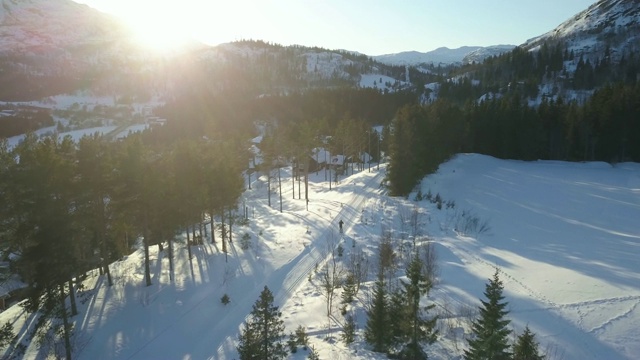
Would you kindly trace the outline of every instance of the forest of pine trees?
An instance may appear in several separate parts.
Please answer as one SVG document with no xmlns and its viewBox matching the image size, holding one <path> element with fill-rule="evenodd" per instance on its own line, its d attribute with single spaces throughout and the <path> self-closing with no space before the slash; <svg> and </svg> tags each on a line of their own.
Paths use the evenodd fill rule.
<svg viewBox="0 0 640 360">
<path fill-rule="evenodd" d="M 480 102 L 468 102 L 461 107 L 446 100 L 439 100 L 428 106 L 408 105 L 399 110 L 392 123 L 392 132 L 388 142 L 390 191 L 400 196 L 409 193 L 420 179 L 427 174 L 436 170 L 439 164 L 458 152 L 479 153 L 505 159 L 533 160 L 542 159 L 577 161 L 603 161 L 612 163 L 626 161 L 640 161 L 640 134 L 640 84 L 609 86 L 596 91 L 586 103 L 581 105 L 573 101 L 566 101 L 561 98 L 543 101 L 537 108 L 531 107 L 517 95 L 490 99 Z"/>
<path fill-rule="evenodd" d="M 30 133 L 16 148 L 9 149 L 5 141 L 0 142 L 0 189 L 4 201 L 0 204 L 2 248 L 5 254 L 17 255 L 11 266 L 27 285 L 24 296 L 29 300 L 26 305 L 29 311 L 40 311 L 44 314 L 37 326 L 43 336 L 53 327 L 59 326 L 65 340 L 67 358 L 71 359 L 71 329 L 67 318 L 76 314 L 75 303 L 76 282 L 89 270 L 99 268 L 110 286 L 114 283 L 109 270 L 110 263 L 130 253 L 138 238 L 143 240 L 145 274 L 143 287 L 151 284 L 148 249 L 154 245 L 170 247 L 168 257 L 172 266 L 172 242 L 177 231 L 188 231 L 208 217 L 216 217 L 233 211 L 244 187 L 241 171 L 246 159 L 241 151 L 224 142 L 185 140 L 168 143 L 155 141 L 153 131 L 132 135 L 120 142 L 115 142 L 98 135 L 84 137 L 77 144 L 69 138 L 46 137 L 40 140 Z M 70 298 L 71 309 L 65 306 L 65 298 Z"/>
</svg>

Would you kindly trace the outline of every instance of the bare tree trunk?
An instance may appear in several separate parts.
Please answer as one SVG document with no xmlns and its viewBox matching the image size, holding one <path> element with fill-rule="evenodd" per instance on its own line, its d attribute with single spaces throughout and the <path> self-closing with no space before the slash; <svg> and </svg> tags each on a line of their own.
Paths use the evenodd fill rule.
<svg viewBox="0 0 640 360">
<path fill-rule="evenodd" d="M 107 245 L 105 235 L 106 228 L 105 224 L 104 205 L 104 200 L 102 199 L 97 203 L 101 205 L 100 210 L 100 216 L 99 223 L 100 221 L 99 238 L 101 248 L 102 266 L 104 272 L 107 276 L 108 286 L 112 286 L 113 283 L 109 268 L 109 257 Z"/>
<path fill-rule="evenodd" d="M 69 289 L 69 293 L 71 308 L 71 316 L 74 316 L 78 314 L 78 312 L 76 302 L 75 292 L 73 284 L 73 279 L 69 279 L 68 283 Z"/>
<path fill-rule="evenodd" d="M 299 197 L 297 198 L 302 199 L 301 194 L 301 180 L 299 174 L 298 175 L 298 193 Z"/>
<path fill-rule="evenodd" d="M 66 357 L 67 360 L 72 360 L 72 354 L 70 334 L 70 327 L 67 314 L 65 300 L 64 283 L 59 285 L 60 296 L 61 316 L 63 320 L 63 330 L 65 347 Z"/>
<path fill-rule="evenodd" d="M 225 262 L 227 262 L 227 254 L 226 237 L 225 218 L 224 207 L 221 212 L 221 228 L 222 246 L 222 250 L 225 255 Z"/>
<path fill-rule="evenodd" d="M 271 169 L 270 167 L 267 173 L 268 181 L 268 206 L 271 207 L 271 186 L 270 188 L 271 180 Z"/>
<path fill-rule="evenodd" d="M 146 286 L 151 286 L 152 284 L 150 274 L 150 270 L 149 247 L 149 241 L 150 239 L 149 230 L 146 219 L 146 213 L 145 216 L 145 221 L 143 238 L 144 252 L 144 258 L 145 278 Z"/>
<path fill-rule="evenodd" d="M 307 212 L 308 211 L 309 199 L 308 189 L 309 190 L 308 184 L 309 168 L 308 160 L 307 163 L 305 167 L 305 192 L 306 208 Z"/>
<path fill-rule="evenodd" d="M 215 229 L 214 214 L 215 214 L 212 209 L 211 211 L 211 215 L 210 224 L 212 243 L 215 243 Z"/>
<path fill-rule="evenodd" d="M 280 208 L 280 209 L 281 214 L 283 210 L 282 205 L 282 194 L 281 177 L 281 172 L 279 167 L 278 169 L 278 180 L 279 190 Z"/>
<path fill-rule="evenodd" d="M 206 217 L 206 215 L 203 211 L 202 216 L 202 222 L 204 223 L 203 227 L 204 231 L 204 237 L 207 238 L 208 236 L 206 222 L 205 223 Z"/>
<path fill-rule="evenodd" d="M 168 239 L 168 253 L 170 270 L 169 274 L 170 278 L 170 282 L 173 283 L 174 281 L 174 269 L 173 250 L 173 238 L 170 236 Z"/>
<path fill-rule="evenodd" d="M 192 257 L 191 244 L 191 242 L 189 236 L 189 229 L 187 225 L 187 232 L 186 230 L 187 236 L 187 243 L 188 257 L 191 262 Z"/>
<path fill-rule="evenodd" d="M 231 245 L 232 241 L 232 237 L 233 235 L 232 233 L 232 229 L 234 222 L 234 217 L 231 208 L 229 208 L 228 213 L 228 219 L 229 229 L 228 233 L 229 237 L 229 242 Z"/>
<path fill-rule="evenodd" d="M 292 163 L 292 174 L 291 172 L 292 180 L 292 191 L 293 199 L 295 199 L 295 163 Z"/>
</svg>

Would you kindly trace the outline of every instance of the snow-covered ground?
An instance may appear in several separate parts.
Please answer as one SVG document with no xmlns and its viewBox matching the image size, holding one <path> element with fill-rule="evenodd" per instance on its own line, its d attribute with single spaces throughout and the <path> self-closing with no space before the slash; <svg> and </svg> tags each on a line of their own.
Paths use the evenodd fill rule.
<svg viewBox="0 0 640 360">
<path fill-rule="evenodd" d="M 131 133 L 139 132 L 149 127 L 149 124 L 133 124 L 135 125 L 115 126 L 106 126 L 83 129 L 59 133 L 58 136 L 61 139 L 69 135 L 73 141 L 78 141 L 85 136 L 90 136 L 95 134 L 99 134 L 107 136 L 111 136 L 115 139 L 119 139 L 125 137 Z M 19 144 L 25 137 L 25 134 L 11 137 L 7 139 L 7 143 L 10 149 Z M 36 131 L 34 133 L 39 136 L 47 136 L 55 133 L 57 127 L 53 126 L 51 127 L 43 128 Z"/>
<path fill-rule="evenodd" d="M 527 162 L 499 160 L 481 155 L 461 154 L 441 166 L 438 172 L 422 181 L 422 194 L 440 195 L 445 204 L 440 210 L 430 201 L 387 197 L 382 186 L 385 165 L 358 172 L 329 187 L 324 172 L 311 174 L 309 206 L 298 198 L 298 183 L 293 200 L 291 179 L 282 183 L 283 211 L 279 211 L 279 196 L 273 194 L 269 208 L 265 178 L 256 179 L 241 201 L 249 209 L 249 224 L 234 226 L 234 242 L 228 255 L 221 253 L 221 242 L 193 247 L 194 257 L 190 262 L 181 236 L 175 252 L 176 266 L 171 275 L 166 254 L 152 247 L 152 286 L 144 287 L 142 254 L 139 250 L 111 265 L 115 283 L 111 288 L 95 272 L 85 282 L 85 290 L 81 292 L 80 313 L 74 319 L 81 359 L 237 359 L 236 342 L 242 324 L 265 284 L 273 291 L 289 333 L 301 325 L 307 328 L 311 343 L 323 359 L 384 359 L 382 355 L 370 352 L 363 340 L 367 283 L 349 310 L 356 315 L 359 326 L 356 342 L 348 348 L 339 341 L 340 324 L 339 296 L 329 322 L 319 276 L 330 248 L 342 244 L 345 260 L 353 253 L 364 254 L 375 264 L 377 243 L 383 230 L 392 232 L 400 259 L 407 258 L 400 245 L 417 234 L 420 242 L 432 241 L 438 253 L 440 271 L 439 282 L 424 303 L 435 302 L 441 316 L 439 341 L 427 349 L 431 359 L 457 359 L 463 352 L 469 316 L 477 307 L 488 278 L 499 268 L 514 330 L 520 333 L 526 324 L 536 333 L 542 349 L 548 352 L 551 359 L 637 359 L 640 351 L 640 262 L 637 257 L 640 247 L 640 164 L 568 163 L 552 161 Z M 11 320 L 20 335 L 32 320 L 16 305 L 0 315 L 0 323 Z M 239 241 L 245 233 L 251 238 L 251 248 L 243 252 Z M 27 358 L 35 358 L 45 350 L 34 345 L 28 348 Z M 300 350 L 289 359 L 305 359 L 309 352 Z M 419 231 L 407 223 L 416 212 Z M 345 234 L 338 234 L 337 221 L 345 221 Z M 225 306 L 219 301 L 227 293 L 232 302 Z M 283 169 L 283 179 L 290 174 Z"/>
<path fill-rule="evenodd" d="M 359 86 L 363 88 L 373 88 L 392 92 L 400 88 L 408 87 L 406 86 L 410 85 L 406 82 L 399 81 L 391 77 L 385 75 L 375 74 L 362 74 L 360 79 Z"/>
</svg>

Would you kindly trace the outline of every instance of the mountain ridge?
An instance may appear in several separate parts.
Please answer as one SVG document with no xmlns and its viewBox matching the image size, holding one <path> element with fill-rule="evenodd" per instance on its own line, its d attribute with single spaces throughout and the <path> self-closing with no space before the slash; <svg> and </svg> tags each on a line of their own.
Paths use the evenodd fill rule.
<svg viewBox="0 0 640 360">
<path fill-rule="evenodd" d="M 534 50 L 546 42 L 564 42 L 568 50 L 573 51 L 578 55 L 585 55 L 590 58 L 595 58 L 602 55 L 607 47 L 614 49 L 614 57 L 619 59 L 624 51 L 635 51 L 640 49 L 640 0 L 600 0 L 568 19 L 550 31 L 528 40 L 520 46 L 529 50 Z"/>
<path fill-rule="evenodd" d="M 494 45 L 490 46 L 464 46 L 452 49 L 444 46 L 427 52 L 411 51 L 373 56 L 371 57 L 380 62 L 392 65 L 419 65 L 423 64 L 444 65 L 451 65 L 467 63 L 464 59 L 468 56 L 472 56 L 470 61 L 484 60 L 485 57 L 494 55 L 511 50 L 516 45 Z"/>
</svg>

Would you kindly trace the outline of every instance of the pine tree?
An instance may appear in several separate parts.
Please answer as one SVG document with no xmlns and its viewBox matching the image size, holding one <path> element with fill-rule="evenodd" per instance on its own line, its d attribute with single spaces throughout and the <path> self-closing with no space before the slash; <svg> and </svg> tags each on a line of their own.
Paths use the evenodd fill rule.
<svg viewBox="0 0 640 360">
<path fill-rule="evenodd" d="M 356 282 L 355 275 L 350 271 L 345 278 L 345 282 L 343 286 L 343 290 L 341 298 L 343 304 L 348 304 L 353 302 L 356 291 Z"/>
<path fill-rule="evenodd" d="M 428 293 L 432 285 L 426 274 L 423 271 L 423 264 L 417 251 L 405 272 L 409 282 L 403 284 L 402 292 L 406 303 L 406 324 L 407 330 L 406 337 L 408 341 L 404 346 L 401 352 L 402 358 L 411 359 L 426 359 L 427 357 L 422 348 L 421 344 L 431 344 L 437 340 L 437 332 L 435 328 L 437 317 L 434 317 L 428 320 L 424 318 L 424 312 L 420 305 L 420 301 L 421 297 Z M 432 309 L 435 305 L 431 304 L 424 309 L 427 311 Z"/>
<path fill-rule="evenodd" d="M 354 342 L 355 338 L 356 324 L 355 318 L 350 314 L 345 317 L 345 321 L 341 335 L 341 338 L 347 346 Z"/>
<path fill-rule="evenodd" d="M 385 352 L 388 350 L 390 337 L 389 326 L 388 302 L 386 290 L 382 274 L 380 274 L 377 281 L 375 283 L 375 287 L 373 291 L 373 302 L 370 309 L 367 313 L 368 317 L 365 332 L 365 339 L 367 343 L 373 346 L 373 350 L 377 352 Z"/>
<path fill-rule="evenodd" d="M 539 354 L 538 345 L 537 341 L 535 339 L 535 334 L 531 332 L 528 326 L 527 326 L 522 334 L 518 336 L 513 348 L 513 360 L 543 360 L 545 357 Z"/>
<path fill-rule="evenodd" d="M 273 305 L 273 295 L 266 285 L 252 309 L 250 320 L 246 323 L 239 339 L 240 343 L 238 347 L 238 352 L 241 360 L 270 360 L 281 359 L 285 357 L 286 353 L 284 345 L 282 341 L 285 337 L 284 329 L 284 324 L 277 306 Z"/>
<path fill-rule="evenodd" d="M 469 349 L 465 351 L 464 356 L 466 360 L 484 360 L 488 359 L 495 360 L 510 359 L 509 344 L 508 338 L 511 332 L 507 327 L 510 321 L 504 317 L 509 313 L 505 309 L 508 303 L 504 302 L 503 289 L 503 285 L 498 275 L 497 268 L 493 277 L 486 286 L 485 294 L 487 301 L 481 300 L 482 304 L 479 309 L 480 311 L 480 318 L 475 320 L 472 325 L 473 336 L 469 343 Z"/>
</svg>

